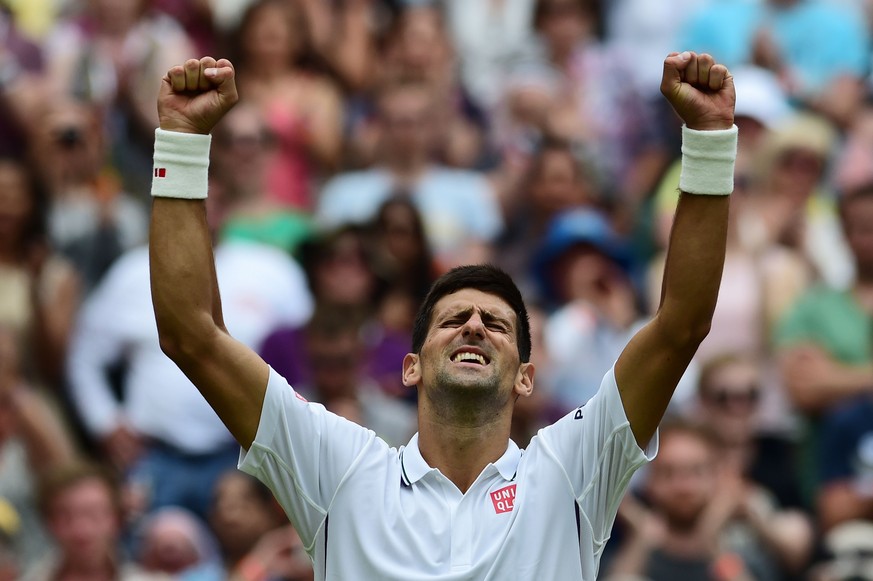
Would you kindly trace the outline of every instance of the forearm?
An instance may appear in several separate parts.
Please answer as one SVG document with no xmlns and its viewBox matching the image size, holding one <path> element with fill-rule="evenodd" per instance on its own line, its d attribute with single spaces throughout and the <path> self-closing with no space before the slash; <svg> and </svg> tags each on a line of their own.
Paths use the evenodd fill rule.
<svg viewBox="0 0 873 581">
<path fill-rule="evenodd" d="M 52 278 L 51 284 L 46 289 L 45 276 L 41 267 L 32 276 L 30 292 L 30 299 L 33 316 L 32 327 L 32 338 L 34 350 L 46 379 L 57 387 L 63 378 L 65 359 L 72 327 L 79 305 L 79 281 L 72 271 L 64 271 L 63 275 Z"/>
<path fill-rule="evenodd" d="M 342 76 L 344 81 L 354 90 L 365 89 L 370 78 L 368 74 L 371 69 L 374 50 L 370 25 L 370 7 L 368 3 L 354 2 L 340 14 L 340 32 L 331 51 L 331 55 L 335 67 Z"/>
<path fill-rule="evenodd" d="M 18 433 L 27 451 L 29 464 L 38 475 L 43 474 L 54 467 L 66 464 L 74 458 L 75 452 L 70 435 L 64 429 L 62 423 L 50 407 L 35 393 L 21 385 L 13 390 L 13 404 L 18 422 Z"/>
<path fill-rule="evenodd" d="M 818 414 L 826 411 L 834 405 L 859 395 L 873 393 L 873 364 L 849 365 L 830 361 L 827 374 L 803 369 L 792 369 L 797 365 L 790 352 L 783 355 L 781 364 L 787 390 L 792 402 L 798 409 L 807 413 Z"/>
<path fill-rule="evenodd" d="M 789 571 L 796 572 L 801 571 L 808 561 L 811 553 L 814 539 L 812 526 L 805 514 L 798 511 L 787 510 L 774 512 L 757 512 L 749 516 L 749 522 L 762 540 L 779 559 Z"/>
<path fill-rule="evenodd" d="M 650 557 L 655 547 L 638 535 L 631 535 L 617 552 L 612 561 L 607 577 L 610 581 L 619 581 L 626 579 L 644 578 Z"/>
<path fill-rule="evenodd" d="M 862 495 L 856 490 L 851 481 L 844 481 L 827 485 L 820 494 L 818 505 L 818 514 L 820 527 L 825 532 L 843 522 L 859 519 L 865 520 L 873 518 L 873 495 Z"/>
<path fill-rule="evenodd" d="M 666 258 L 661 300 L 656 319 L 672 338 L 682 342 L 698 342 L 704 338 L 709 329 L 718 296 L 725 255 L 729 206 L 729 196 L 713 196 L 682 193 L 677 210 Z"/>
<path fill-rule="evenodd" d="M 224 330 L 210 234 L 206 219 L 205 202 L 198 200 L 187 200 L 167 198 L 155 198 L 153 202 L 150 230 L 150 266 L 152 299 L 162 347 L 175 351 L 194 348 L 219 330 Z"/>
</svg>

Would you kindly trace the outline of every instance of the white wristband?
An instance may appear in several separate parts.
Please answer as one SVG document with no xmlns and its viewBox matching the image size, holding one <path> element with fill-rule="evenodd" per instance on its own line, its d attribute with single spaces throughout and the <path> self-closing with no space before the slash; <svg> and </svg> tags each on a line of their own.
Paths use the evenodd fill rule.
<svg viewBox="0 0 873 581">
<path fill-rule="evenodd" d="M 163 130 L 158 128 L 155 132 L 153 179 L 151 193 L 153 197 L 166 197 L 186 199 L 203 199 L 207 198 L 208 184 L 209 153 L 212 135 L 192 134 Z"/>
<path fill-rule="evenodd" d="M 734 190 L 734 166 L 736 157 L 738 129 L 735 124 L 731 129 L 704 131 L 690 129 L 684 125 L 682 129 L 682 168 L 679 185 L 680 191 L 693 194 L 728 195 Z"/>
</svg>

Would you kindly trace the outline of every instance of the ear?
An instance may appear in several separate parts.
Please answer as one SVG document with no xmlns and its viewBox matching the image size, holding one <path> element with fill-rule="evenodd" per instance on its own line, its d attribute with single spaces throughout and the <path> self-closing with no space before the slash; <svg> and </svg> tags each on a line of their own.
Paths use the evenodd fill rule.
<svg viewBox="0 0 873 581">
<path fill-rule="evenodd" d="M 516 394 L 524 397 L 528 397 L 532 394 L 534 386 L 535 367 L 533 363 L 528 362 L 526 363 L 521 363 L 516 377 L 516 381 L 514 386 L 514 390 Z"/>
<path fill-rule="evenodd" d="M 405 387 L 410 387 L 417 386 L 421 378 L 421 367 L 419 357 L 417 354 L 409 353 L 404 356 L 402 374 L 402 381 Z"/>
</svg>

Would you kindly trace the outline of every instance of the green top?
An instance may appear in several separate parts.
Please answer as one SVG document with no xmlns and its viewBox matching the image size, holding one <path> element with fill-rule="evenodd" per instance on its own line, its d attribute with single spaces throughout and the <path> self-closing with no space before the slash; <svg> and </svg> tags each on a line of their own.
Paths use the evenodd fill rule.
<svg viewBox="0 0 873 581">
<path fill-rule="evenodd" d="M 798 343 L 811 342 L 824 349 L 839 362 L 850 365 L 861 365 L 870 362 L 873 349 L 871 342 L 871 319 L 860 307 L 852 294 L 851 290 L 838 290 L 821 285 L 817 285 L 804 293 L 777 326 L 774 339 L 777 348 L 786 348 Z"/>
<path fill-rule="evenodd" d="M 812 343 L 823 349 L 839 362 L 849 365 L 862 365 L 871 361 L 871 319 L 860 307 L 852 294 L 851 290 L 839 290 L 818 284 L 803 294 L 776 327 L 774 339 L 777 348 L 784 349 L 802 343 Z M 802 426 L 799 444 L 799 472 L 801 492 L 808 507 L 814 507 L 819 477 L 821 418 L 806 416 Z"/>
<path fill-rule="evenodd" d="M 277 247 L 292 254 L 296 254 L 301 244 L 312 235 L 314 228 L 311 218 L 304 214 L 283 210 L 279 210 L 257 216 L 249 216 L 243 215 L 230 218 L 221 229 L 221 240 L 245 240 L 259 242 Z"/>
</svg>

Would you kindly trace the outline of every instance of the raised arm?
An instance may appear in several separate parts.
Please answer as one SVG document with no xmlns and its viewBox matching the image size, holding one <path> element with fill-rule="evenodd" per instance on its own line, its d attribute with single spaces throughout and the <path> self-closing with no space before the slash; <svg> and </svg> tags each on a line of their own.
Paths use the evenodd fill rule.
<svg viewBox="0 0 873 581">
<path fill-rule="evenodd" d="M 149 249 L 152 297 L 161 347 L 197 387 L 240 444 L 247 449 L 255 437 L 268 378 L 268 367 L 253 351 L 230 337 L 224 325 L 204 200 L 206 188 L 204 165 L 208 162 L 205 152 L 192 153 L 192 149 L 203 148 L 205 137 L 238 99 L 231 62 L 206 57 L 171 68 L 162 80 L 158 104 L 161 131 L 174 132 L 156 137 L 156 159 L 165 159 L 166 163 L 156 163 L 155 180 L 164 180 L 152 188 L 155 195 L 151 217 Z M 191 169 L 200 164 L 201 172 Z"/>
<path fill-rule="evenodd" d="M 617 361 L 615 373 L 624 408 L 637 442 L 644 447 L 654 434 L 678 382 L 701 342 L 708 333 L 717 298 L 724 263 L 729 204 L 729 195 L 705 195 L 730 193 L 732 172 L 731 142 L 735 151 L 735 137 L 729 132 L 721 131 L 717 133 L 686 135 L 683 150 L 683 188 L 696 191 L 682 191 L 670 237 L 659 309 L 651 321 L 633 337 Z M 733 129 L 735 94 L 732 78 L 724 66 L 716 64 L 710 56 L 687 53 L 672 53 L 665 61 L 661 91 L 690 130 L 705 131 L 729 130 Z M 689 141 L 694 137 L 704 150 L 689 151 Z"/>
</svg>

